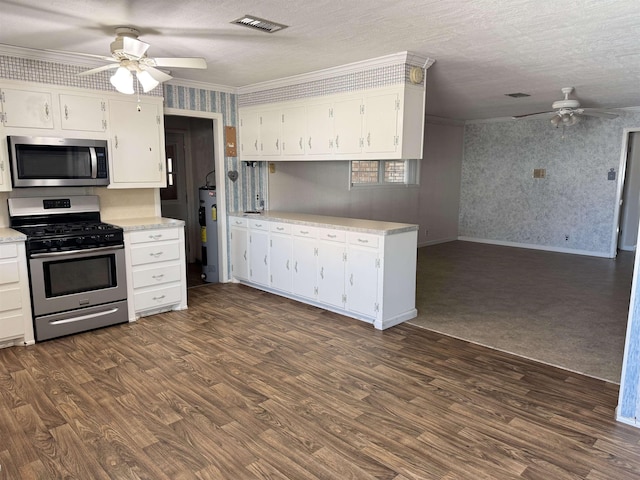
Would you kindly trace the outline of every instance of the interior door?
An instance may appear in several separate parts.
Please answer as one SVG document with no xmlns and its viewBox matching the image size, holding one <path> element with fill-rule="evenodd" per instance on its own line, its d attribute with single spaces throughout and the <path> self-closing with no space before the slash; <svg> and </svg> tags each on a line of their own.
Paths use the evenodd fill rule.
<svg viewBox="0 0 640 480">
<path fill-rule="evenodd" d="M 185 141 L 184 134 L 175 132 L 166 132 L 165 137 L 165 142 L 167 182 L 167 188 L 160 188 L 161 206 L 162 216 L 188 221 L 188 201 L 186 191 Z M 186 234 L 186 257 L 190 258 L 190 246 L 189 236 Z"/>
</svg>

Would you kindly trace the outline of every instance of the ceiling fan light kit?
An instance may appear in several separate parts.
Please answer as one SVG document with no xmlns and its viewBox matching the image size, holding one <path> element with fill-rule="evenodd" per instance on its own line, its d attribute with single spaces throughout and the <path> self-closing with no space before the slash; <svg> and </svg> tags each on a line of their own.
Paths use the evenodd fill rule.
<svg viewBox="0 0 640 480">
<path fill-rule="evenodd" d="M 172 76 L 154 67 L 188 68 L 207 69 L 206 61 L 201 57 L 185 58 L 152 58 L 147 56 L 147 51 L 150 45 L 138 39 L 139 30 L 129 27 L 116 27 L 116 39 L 110 43 L 111 57 L 99 57 L 113 63 L 80 73 L 81 76 L 94 74 L 106 70 L 116 68 L 116 72 L 111 76 L 110 81 L 118 92 L 126 94 L 135 94 L 133 74 L 134 73 L 144 92 L 147 93 L 162 83 L 171 79 Z"/>
</svg>

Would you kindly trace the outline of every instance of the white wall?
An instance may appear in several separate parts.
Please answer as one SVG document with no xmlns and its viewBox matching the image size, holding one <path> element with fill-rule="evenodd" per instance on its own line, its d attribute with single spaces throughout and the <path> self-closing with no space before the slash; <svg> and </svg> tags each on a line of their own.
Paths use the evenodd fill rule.
<svg viewBox="0 0 640 480">
<path fill-rule="evenodd" d="M 427 123 L 426 127 L 424 156 L 421 162 L 421 182 L 419 186 L 366 187 L 349 189 L 349 161 L 289 162 L 276 162 L 276 172 L 268 175 L 268 206 L 270 210 L 278 210 L 419 224 L 420 228 L 418 241 L 420 245 L 455 239 L 457 235 L 457 226 L 462 155 L 463 127 L 459 125 Z M 425 227 L 430 231 L 427 237 Z"/>
</svg>

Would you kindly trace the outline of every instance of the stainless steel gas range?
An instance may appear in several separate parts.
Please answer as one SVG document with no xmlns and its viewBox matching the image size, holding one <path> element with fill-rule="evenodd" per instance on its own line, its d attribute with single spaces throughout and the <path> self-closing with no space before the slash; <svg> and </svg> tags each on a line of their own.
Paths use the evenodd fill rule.
<svg viewBox="0 0 640 480">
<path fill-rule="evenodd" d="M 100 221 L 99 200 L 98 196 L 62 196 L 54 198 L 48 197 L 9 198 L 10 227 L 27 235 L 26 247 L 36 342 L 107 326 L 127 322 L 127 296 L 123 232 L 121 228 Z"/>
</svg>

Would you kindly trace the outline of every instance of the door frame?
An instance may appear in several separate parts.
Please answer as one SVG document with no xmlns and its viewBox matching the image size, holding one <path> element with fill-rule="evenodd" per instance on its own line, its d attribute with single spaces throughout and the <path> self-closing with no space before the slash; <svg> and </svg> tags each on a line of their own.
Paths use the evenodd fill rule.
<svg viewBox="0 0 640 480">
<path fill-rule="evenodd" d="M 218 233 L 218 261 L 220 278 L 218 279 L 222 283 L 229 282 L 230 278 L 227 257 L 228 248 L 227 227 L 226 185 L 224 176 L 225 168 L 224 143 L 224 121 L 222 113 L 207 112 L 164 107 L 164 115 L 170 115 L 211 119 L 213 123 L 214 159 L 218 213 L 220 219 L 220 213 L 223 212 L 224 221 L 217 221 Z"/>
<path fill-rule="evenodd" d="M 629 140 L 630 134 L 634 132 L 640 132 L 640 127 L 623 128 L 623 135 L 619 166 L 618 171 L 618 179 L 616 197 L 616 202 L 614 212 L 614 220 L 611 241 L 611 246 L 609 254 L 609 258 L 616 258 L 617 254 L 618 240 L 620 226 L 621 202 L 623 200 L 624 186 L 626 179 L 627 155 L 628 157 Z"/>
</svg>

